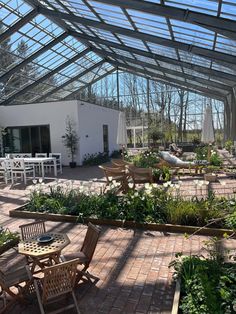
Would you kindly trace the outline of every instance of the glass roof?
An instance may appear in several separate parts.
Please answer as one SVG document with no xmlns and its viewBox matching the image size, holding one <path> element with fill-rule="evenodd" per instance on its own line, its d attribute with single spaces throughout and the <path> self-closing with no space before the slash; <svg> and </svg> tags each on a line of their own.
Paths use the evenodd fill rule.
<svg viewBox="0 0 236 314">
<path fill-rule="evenodd" d="M 62 99 L 71 97 L 78 91 L 119 67 L 128 71 L 136 71 L 141 75 L 151 76 L 181 86 L 212 94 L 216 93 L 218 97 L 224 98 L 236 84 L 236 65 L 235 61 L 236 51 L 236 0 L 165 0 L 139 1 L 91 0 L 0 0 L 0 105 Z"/>
</svg>

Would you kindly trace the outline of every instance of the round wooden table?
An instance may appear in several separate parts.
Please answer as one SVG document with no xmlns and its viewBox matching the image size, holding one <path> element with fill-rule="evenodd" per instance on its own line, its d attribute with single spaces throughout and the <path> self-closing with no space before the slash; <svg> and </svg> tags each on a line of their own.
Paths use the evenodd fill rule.
<svg viewBox="0 0 236 314">
<path fill-rule="evenodd" d="M 31 272 L 34 273 L 36 265 L 43 269 L 47 263 L 45 263 L 45 259 L 48 259 L 48 262 L 52 263 L 53 260 L 56 264 L 60 263 L 59 256 L 60 258 L 61 250 L 64 248 L 70 243 L 70 241 L 67 235 L 62 233 L 53 233 L 47 232 L 47 233 L 35 236 L 28 239 L 20 242 L 18 246 L 18 251 L 19 253 L 31 258 L 32 260 Z M 45 235 L 52 236 L 53 240 L 47 243 L 40 243 L 38 240 L 40 237 Z"/>
</svg>

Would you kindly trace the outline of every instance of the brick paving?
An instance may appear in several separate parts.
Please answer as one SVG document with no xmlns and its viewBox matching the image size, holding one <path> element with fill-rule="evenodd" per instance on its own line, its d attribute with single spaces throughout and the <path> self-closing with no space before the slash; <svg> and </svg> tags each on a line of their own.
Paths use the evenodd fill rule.
<svg viewBox="0 0 236 314">
<path fill-rule="evenodd" d="M 96 285 L 88 283 L 82 283 L 76 292 L 80 310 L 82 314 L 101 313 L 113 314 L 118 313 L 135 313 L 139 314 L 150 313 L 170 313 L 175 287 L 172 277 L 173 270 L 167 267 L 176 253 L 181 251 L 185 254 L 197 254 L 202 252 L 202 246 L 207 237 L 193 235 L 190 239 L 186 239 L 180 234 L 163 234 L 159 232 L 107 227 L 103 226 L 101 236 L 89 272 L 100 278 Z M 8 211 L 25 202 L 31 186 L 17 185 L 11 188 L 0 184 L 0 205 L 1 211 L 0 224 L 13 230 L 18 230 L 20 224 L 32 221 L 8 217 Z M 86 225 L 47 221 L 46 225 L 48 230 L 67 233 L 72 243 L 64 251 L 73 252 L 79 250 L 83 241 L 86 230 Z M 96 177 L 98 184 L 104 182 L 101 173 L 95 166 L 92 177 L 90 168 L 66 169 L 61 179 L 64 183 L 69 179 L 74 179 L 74 185 L 79 185 L 81 181 L 91 180 Z M 0 269 L 10 269 L 25 262 L 23 257 L 13 250 L 9 250 L 7 254 L 0 256 Z M 24 314 L 39 313 L 37 302 L 35 298 L 25 307 L 16 306 L 8 313 L 16 314 L 20 313 Z M 225 241 L 225 246 L 232 246 L 236 244 L 232 241 Z M 76 312 L 71 310 L 71 314 Z"/>
</svg>

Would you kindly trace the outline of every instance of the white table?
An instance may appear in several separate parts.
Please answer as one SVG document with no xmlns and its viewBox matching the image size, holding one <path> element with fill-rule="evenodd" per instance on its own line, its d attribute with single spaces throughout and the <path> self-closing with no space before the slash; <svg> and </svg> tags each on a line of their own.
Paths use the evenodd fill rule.
<svg viewBox="0 0 236 314">
<path fill-rule="evenodd" d="M 49 162 L 53 162 L 54 170 L 54 175 L 57 176 L 57 167 L 56 158 L 50 157 L 30 157 L 28 158 L 13 158 L 16 159 L 24 159 L 24 162 L 30 164 L 36 164 L 40 165 L 41 171 L 41 175 L 44 180 L 44 164 Z M 6 160 L 6 158 L 0 158 L 0 162 Z"/>
<path fill-rule="evenodd" d="M 54 175 L 57 176 L 57 169 L 56 158 L 50 157 L 30 157 L 28 158 L 23 158 L 25 163 L 34 164 L 39 164 L 41 169 L 41 175 L 44 180 L 44 163 L 53 162 L 54 170 Z M 16 157 L 15 159 L 17 159 Z"/>
</svg>

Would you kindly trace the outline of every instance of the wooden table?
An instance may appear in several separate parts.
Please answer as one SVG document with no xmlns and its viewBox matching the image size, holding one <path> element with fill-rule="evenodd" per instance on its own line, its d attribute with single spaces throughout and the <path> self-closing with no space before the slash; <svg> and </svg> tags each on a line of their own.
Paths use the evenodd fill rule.
<svg viewBox="0 0 236 314">
<path fill-rule="evenodd" d="M 28 239 L 19 243 L 18 248 L 19 253 L 31 258 L 32 260 L 31 272 L 34 273 L 36 265 L 37 267 L 38 265 L 41 269 L 45 267 L 45 263 L 41 260 L 49 259 L 49 261 L 53 261 L 57 264 L 60 263 L 59 256 L 60 258 L 61 250 L 64 248 L 70 243 L 70 241 L 67 235 L 62 233 L 45 233 L 44 235 L 49 235 L 53 237 L 53 239 L 51 242 L 43 244 L 38 242 L 38 238 L 42 235 L 38 235 Z"/>
</svg>

